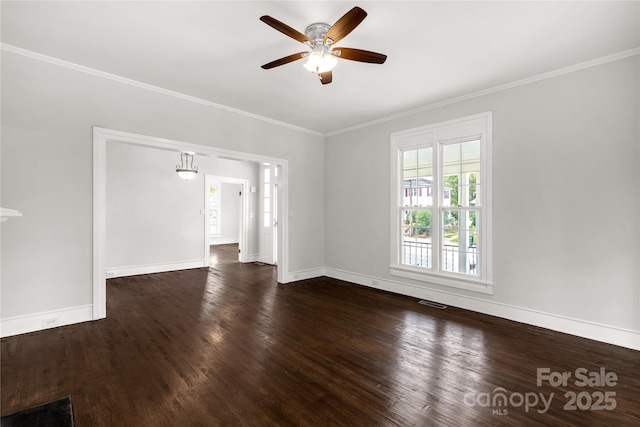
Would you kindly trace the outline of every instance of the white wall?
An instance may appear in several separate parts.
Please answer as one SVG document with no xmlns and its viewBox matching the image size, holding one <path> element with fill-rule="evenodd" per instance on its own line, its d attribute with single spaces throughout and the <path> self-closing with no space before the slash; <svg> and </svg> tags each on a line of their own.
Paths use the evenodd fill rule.
<svg viewBox="0 0 640 427">
<path fill-rule="evenodd" d="M 179 164 L 178 153 L 116 142 L 107 144 L 106 209 L 106 261 L 107 271 L 128 268 L 128 269 L 190 261 L 203 260 L 204 219 L 200 214 L 204 198 L 202 180 L 186 181 L 179 178 L 175 171 L 175 163 Z"/>
<path fill-rule="evenodd" d="M 11 53 L 2 51 L 2 190 L 0 204 L 21 211 L 25 216 L 2 225 L 1 304 L 3 328 L 13 319 L 32 316 L 36 320 L 41 313 L 87 307 L 92 301 L 92 130 L 94 126 L 284 159 L 289 161 L 289 204 L 295 215 L 289 219 L 289 270 L 293 272 L 324 267 L 324 201 L 318 194 L 324 194 L 324 139 L 319 136 L 133 86 Z M 312 242 L 304 237 L 311 224 L 319 230 Z M 175 167 L 176 159 L 168 167 Z"/>
<path fill-rule="evenodd" d="M 603 340 L 610 334 L 624 336 L 622 341 L 611 336 L 611 341 L 640 349 L 639 206 L 639 60 L 636 56 L 384 122 L 326 138 L 326 250 L 327 274 L 372 286 L 374 279 L 382 288 L 529 322 Z M 489 296 L 393 277 L 389 273 L 390 133 L 478 113 L 493 110 L 494 244 L 494 294 Z"/>
</svg>

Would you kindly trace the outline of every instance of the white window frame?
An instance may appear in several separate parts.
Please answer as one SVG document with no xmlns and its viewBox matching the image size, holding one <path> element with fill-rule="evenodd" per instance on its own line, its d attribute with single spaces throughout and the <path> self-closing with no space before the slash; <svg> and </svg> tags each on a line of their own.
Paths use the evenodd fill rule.
<svg viewBox="0 0 640 427">
<path fill-rule="evenodd" d="M 209 238 L 214 237 L 221 237 L 221 228 L 222 217 L 221 213 L 222 207 L 221 201 L 222 191 L 222 182 L 208 177 L 206 177 L 205 181 L 207 198 L 206 202 L 207 218 L 209 230 Z M 216 187 L 216 194 L 213 196 L 216 200 L 216 227 L 214 228 L 210 226 L 210 220 L 209 215 L 211 214 L 210 207 L 210 187 Z"/>
<path fill-rule="evenodd" d="M 390 187 L 391 191 L 390 204 L 390 230 L 391 246 L 390 275 L 461 289 L 487 294 L 493 294 L 492 267 L 492 125 L 492 112 L 485 112 L 448 121 L 392 133 L 390 140 Z M 482 190 L 480 194 L 480 214 L 478 251 L 480 255 L 479 276 L 472 276 L 462 273 L 443 271 L 439 262 L 433 261 L 430 268 L 406 265 L 401 263 L 402 238 L 401 214 L 403 190 L 402 163 L 402 154 L 403 150 L 432 146 L 433 169 L 432 248 L 435 260 L 439 260 L 436 252 L 442 249 L 442 222 L 441 215 L 443 200 L 443 192 L 440 186 L 443 181 L 440 163 L 441 151 L 443 146 L 456 140 L 467 140 L 480 139 L 480 166 L 482 182 Z"/>
</svg>

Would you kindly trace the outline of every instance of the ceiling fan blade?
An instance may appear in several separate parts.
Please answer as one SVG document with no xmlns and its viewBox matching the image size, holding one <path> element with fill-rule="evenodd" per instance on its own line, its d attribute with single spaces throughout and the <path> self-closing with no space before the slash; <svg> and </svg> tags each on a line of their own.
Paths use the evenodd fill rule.
<svg viewBox="0 0 640 427">
<path fill-rule="evenodd" d="M 362 62 L 381 64 L 385 62 L 387 58 L 386 55 L 374 52 L 364 50 L 349 48 L 335 48 L 334 51 L 336 56 L 340 58 L 350 60 Z"/>
<path fill-rule="evenodd" d="M 300 52 L 293 54 L 273 61 L 269 63 L 262 65 L 261 68 L 265 69 L 269 69 L 289 63 L 302 58 L 303 58 L 304 53 L 305 54 L 309 52 Z"/>
<path fill-rule="evenodd" d="M 311 45 L 313 45 L 314 41 L 305 35 L 278 20 L 267 15 L 260 17 L 260 20 L 273 28 L 290 37 L 302 43 L 306 42 L 310 42 Z"/>
<path fill-rule="evenodd" d="M 320 80 L 323 85 L 328 84 L 332 82 L 332 72 L 331 70 L 326 72 L 320 73 L 318 75 Z"/>
<path fill-rule="evenodd" d="M 345 37 L 363 21 L 367 14 L 364 10 L 356 6 L 340 18 L 327 32 L 324 38 L 324 42 L 326 43 L 328 39 L 332 39 L 334 43 L 337 42 Z"/>
</svg>

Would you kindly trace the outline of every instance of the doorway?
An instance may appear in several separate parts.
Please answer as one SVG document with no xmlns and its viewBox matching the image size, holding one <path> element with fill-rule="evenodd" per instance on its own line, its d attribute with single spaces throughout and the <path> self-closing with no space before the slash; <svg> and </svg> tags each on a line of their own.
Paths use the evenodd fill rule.
<svg viewBox="0 0 640 427">
<path fill-rule="evenodd" d="M 257 164 L 268 163 L 278 166 L 279 181 L 278 212 L 289 212 L 288 201 L 288 160 L 244 152 L 239 152 L 196 144 L 109 129 L 93 127 L 93 268 L 92 287 L 93 301 L 92 308 L 94 320 L 106 318 L 106 246 L 105 242 L 107 237 L 106 221 L 107 146 L 111 141 L 176 152 L 189 151 L 198 155 L 253 162 Z M 277 269 L 277 282 L 288 283 L 288 215 L 280 217 L 276 235 L 278 268 Z M 207 251 L 202 263 L 208 263 L 208 243 L 201 246 Z M 247 205 L 245 197 L 243 208 L 243 218 L 247 218 Z M 246 246 L 246 231 L 238 244 Z M 243 190 L 243 198 L 247 193 L 247 185 L 245 182 Z M 242 250 L 239 255 L 241 260 L 247 255 Z M 203 221 L 208 220 L 202 208 Z M 247 228 L 244 219 L 241 224 Z M 251 187 L 251 192 L 255 193 L 255 188 Z M 243 262 L 257 261 L 252 259 Z"/>
<path fill-rule="evenodd" d="M 247 256 L 248 240 L 247 234 L 248 222 L 248 205 L 247 194 L 248 180 L 244 179 L 211 175 L 206 174 L 205 179 L 204 196 L 205 216 L 205 259 L 212 260 L 211 250 L 213 246 L 229 245 L 224 252 L 226 260 L 230 257 L 229 247 L 237 248 L 235 260 L 239 262 L 248 262 Z"/>
</svg>

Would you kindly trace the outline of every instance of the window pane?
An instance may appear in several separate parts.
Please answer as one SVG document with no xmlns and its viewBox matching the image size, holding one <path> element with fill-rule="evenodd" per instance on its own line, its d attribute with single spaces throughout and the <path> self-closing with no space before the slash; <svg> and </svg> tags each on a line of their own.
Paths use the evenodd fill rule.
<svg viewBox="0 0 640 427">
<path fill-rule="evenodd" d="M 403 169 L 413 169 L 417 168 L 417 157 L 418 155 L 417 150 L 410 150 L 408 151 L 404 151 L 403 154 Z"/>
<path fill-rule="evenodd" d="M 477 196 L 477 184 L 479 183 L 480 169 L 480 140 L 471 141 L 451 144 L 444 146 L 442 150 L 443 156 L 443 199 L 445 199 L 444 206 L 477 206 L 479 198 Z"/>
<path fill-rule="evenodd" d="M 417 206 L 431 206 L 432 204 L 431 190 L 433 182 L 432 172 L 432 168 L 423 168 L 418 170 L 418 193 Z"/>
<path fill-rule="evenodd" d="M 401 215 L 402 219 L 402 230 L 403 236 L 401 252 L 401 263 L 406 265 L 430 268 L 432 256 L 431 251 L 431 220 L 432 214 L 431 210 L 403 210 Z"/>
<path fill-rule="evenodd" d="M 417 173 L 417 169 L 409 169 L 411 170 L 407 170 L 403 171 L 403 182 L 404 186 L 408 186 L 410 185 L 414 187 L 416 186 Z"/>
<path fill-rule="evenodd" d="M 418 206 L 432 206 L 432 188 L 429 181 L 427 185 L 419 187 L 418 192 Z"/>
<path fill-rule="evenodd" d="M 460 163 L 461 155 L 461 150 L 460 143 L 455 143 L 453 144 L 444 145 L 442 149 L 443 153 L 443 158 L 442 160 L 444 165 Z"/>
<path fill-rule="evenodd" d="M 459 190 L 460 198 L 460 206 L 478 206 L 480 201 L 479 192 L 479 186 L 475 182 L 474 176 L 472 174 L 469 178 L 469 184 L 460 186 Z"/>
<path fill-rule="evenodd" d="M 443 196 L 443 207 L 458 206 L 458 187 L 459 182 L 458 175 L 444 175 L 444 181 L 442 190 Z"/>
<path fill-rule="evenodd" d="M 442 228 L 443 244 L 441 251 L 441 267 L 444 271 L 472 275 L 479 275 L 479 271 L 477 257 L 477 248 L 478 240 L 477 225 L 479 222 L 479 210 L 457 209 L 459 210 L 443 210 L 443 224 Z"/>
<path fill-rule="evenodd" d="M 417 155 L 418 159 L 418 163 L 417 167 L 420 168 L 431 167 L 432 165 L 432 149 L 433 148 L 430 147 L 426 148 L 422 148 L 418 150 Z"/>
<path fill-rule="evenodd" d="M 461 158 L 464 163 L 479 163 L 480 159 L 480 140 L 476 140 L 472 141 L 461 143 Z"/>
</svg>

